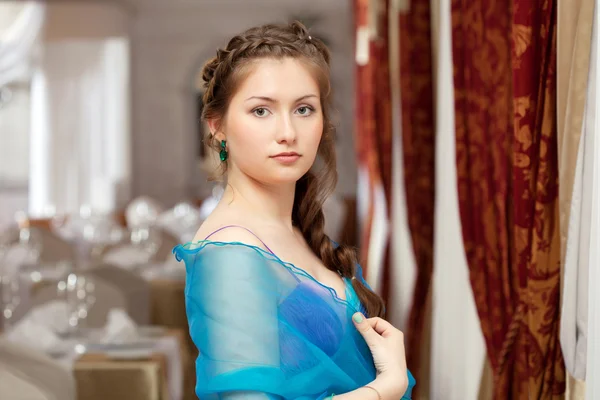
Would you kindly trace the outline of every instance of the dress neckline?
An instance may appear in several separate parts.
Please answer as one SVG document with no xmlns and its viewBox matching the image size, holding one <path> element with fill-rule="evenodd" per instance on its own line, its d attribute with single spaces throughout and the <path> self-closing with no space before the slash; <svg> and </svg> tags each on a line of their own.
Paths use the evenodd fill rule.
<svg viewBox="0 0 600 400">
<path fill-rule="evenodd" d="M 229 245 L 250 248 L 256 251 L 265 258 L 273 260 L 279 263 L 293 273 L 307 278 L 328 291 L 336 302 L 343 304 L 359 312 L 356 306 L 349 301 L 348 296 L 351 283 L 347 282 L 347 278 L 342 277 L 344 284 L 344 293 L 345 299 L 340 298 L 335 289 L 317 280 L 312 274 L 290 262 L 287 262 L 283 260 L 273 252 L 269 252 L 257 246 L 235 241 L 227 242 L 204 239 L 206 240 L 192 241 L 183 244 L 179 244 L 173 248 L 173 253 L 180 262 L 182 258 L 178 253 L 181 251 L 191 254 L 197 254 L 208 245 L 214 245 L 219 247 L 223 247 Z"/>
</svg>

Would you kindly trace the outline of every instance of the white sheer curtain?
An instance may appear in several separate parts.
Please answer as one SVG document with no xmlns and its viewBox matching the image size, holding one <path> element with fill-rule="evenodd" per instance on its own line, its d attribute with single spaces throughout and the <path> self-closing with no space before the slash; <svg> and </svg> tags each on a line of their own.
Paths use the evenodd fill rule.
<svg viewBox="0 0 600 400">
<path fill-rule="evenodd" d="M 49 208 L 61 212 L 76 212 L 84 203 L 99 211 L 111 211 L 129 197 L 130 165 L 129 88 L 129 44 L 127 38 L 112 38 L 103 40 L 69 40 L 46 43 L 44 50 L 43 60 L 32 81 L 32 123 L 30 149 L 30 214 L 43 215 Z"/>
<path fill-rule="evenodd" d="M 390 321 L 400 330 L 406 330 L 408 318 L 412 304 L 417 270 L 408 221 L 405 186 L 404 181 L 401 121 L 400 77 L 398 73 L 400 69 L 399 51 L 401 46 L 399 32 L 399 14 L 402 5 L 397 2 L 392 2 L 389 14 L 390 81 L 391 85 L 392 117 L 392 149 L 393 153 L 392 162 L 392 187 L 391 222 L 393 235 L 390 237 L 392 278 L 390 303 L 394 305 L 389 316 Z"/>
<path fill-rule="evenodd" d="M 486 350 L 469 278 L 467 262 L 463 243 L 458 198 L 455 140 L 453 69 L 451 34 L 451 0 L 432 0 L 432 14 L 434 65 L 436 84 L 436 186 L 432 323 L 431 374 L 430 399 L 469 400 L 477 399 L 485 360 Z"/>
<path fill-rule="evenodd" d="M 593 68 L 595 54 L 597 50 L 595 39 L 593 39 L 591 54 L 591 64 L 587 92 L 587 97 L 581 136 L 579 143 L 569 218 L 568 233 L 565 258 L 563 282 L 563 297 L 561 315 L 561 326 L 560 337 L 564 358 L 568 371 L 577 379 L 582 380 L 586 379 L 586 364 L 588 337 L 588 288 L 591 244 L 590 237 L 593 220 L 589 219 L 592 211 L 592 200 L 595 175 L 594 174 L 595 111 L 596 95 L 595 78 L 596 72 Z"/>
<path fill-rule="evenodd" d="M 28 120 L 30 99 L 29 90 L 29 81 L 32 67 L 36 61 L 46 10 L 45 3 L 29 1 L 2 1 L 0 5 L 0 88 L 4 87 L 0 104 L 0 230 L 14 222 L 15 211 L 26 209 L 28 201 L 27 184 L 28 180 L 29 126 Z"/>
<path fill-rule="evenodd" d="M 600 17 L 600 7 L 596 1 L 594 25 L 592 40 L 592 53 L 590 69 L 590 78 L 588 84 L 593 91 L 592 95 L 588 96 L 585 119 L 585 146 L 590 146 L 592 154 L 592 179 L 586 190 L 590 197 L 591 211 L 589 218 L 590 222 L 589 254 L 588 256 L 589 274 L 587 282 L 589 295 L 588 302 L 588 337 L 593 339 L 588 342 L 587 350 L 586 387 L 586 398 L 591 400 L 600 398 L 600 347 L 600 296 L 598 292 L 598 282 L 600 282 L 600 195 L 599 191 L 600 185 L 600 141 L 598 135 L 600 122 L 597 117 L 600 113 L 600 102 L 597 98 L 598 93 L 596 84 L 600 65 L 600 53 L 598 49 L 599 41 L 598 41 Z"/>
<path fill-rule="evenodd" d="M 0 5 L 0 18 L 1 22 L 0 27 L 0 87 L 15 80 L 20 80 L 26 77 L 33 61 L 39 36 L 43 26 L 45 15 L 45 4 L 42 2 L 29 1 L 23 4 L 18 4 L 21 2 L 7 2 Z M 6 28 L 1 26 L 5 24 L 9 25 Z"/>
</svg>

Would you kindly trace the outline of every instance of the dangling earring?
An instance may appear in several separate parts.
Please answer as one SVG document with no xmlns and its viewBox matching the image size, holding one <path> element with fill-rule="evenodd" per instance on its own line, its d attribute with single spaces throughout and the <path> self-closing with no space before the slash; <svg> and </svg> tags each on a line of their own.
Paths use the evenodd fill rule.
<svg viewBox="0 0 600 400">
<path fill-rule="evenodd" d="M 220 155 L 220 159 L 223 163 L 224 162 L 226 161 L 228 157 L 228 153 L 226 149 L 226 142 L 227 141 L 223 140 L 221 142 L 221 149 L 219 155 Z"/>
</svg>

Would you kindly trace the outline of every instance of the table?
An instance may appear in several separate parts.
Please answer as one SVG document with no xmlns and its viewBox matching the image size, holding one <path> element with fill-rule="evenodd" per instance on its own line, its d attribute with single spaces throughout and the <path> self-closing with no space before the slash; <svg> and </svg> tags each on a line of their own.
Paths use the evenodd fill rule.
<svg viewBox="0 0 600 400">
<path fill-rule="evenodd" d="M 137 359 L 112 359 L 103 353 L 86 353 L 76 360 L 73 367 L 77 388 L 78 400 L 173 400 L 169 392 L 167 370 L 167 356 L 159 352 Z M 183 399 L 189 400 L 195 399 L 194 390 L 195 379 L 194 372 L 194 359 L 186 352 L 187 345 L 184 332 L 176 329 L 170 329 L 166 335 L 175 336 L 180 346 L 181 365 L 183 373 Z"/>
</svg>

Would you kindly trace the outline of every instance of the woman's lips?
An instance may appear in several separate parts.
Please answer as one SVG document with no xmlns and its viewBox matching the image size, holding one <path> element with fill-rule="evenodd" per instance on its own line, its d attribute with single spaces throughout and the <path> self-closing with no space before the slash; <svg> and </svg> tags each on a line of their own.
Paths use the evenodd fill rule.
<svg viewBox="0 0 600 400">
<path fill-rule="evenodd" d="M 281 153 L 271 157 L 272 158 L 281 163 L 288 164 L 294 163 L 296 161 L 301 157 L 300 155 L 294 152 L 288 152 L 286 153 Z"/>
</svg>

